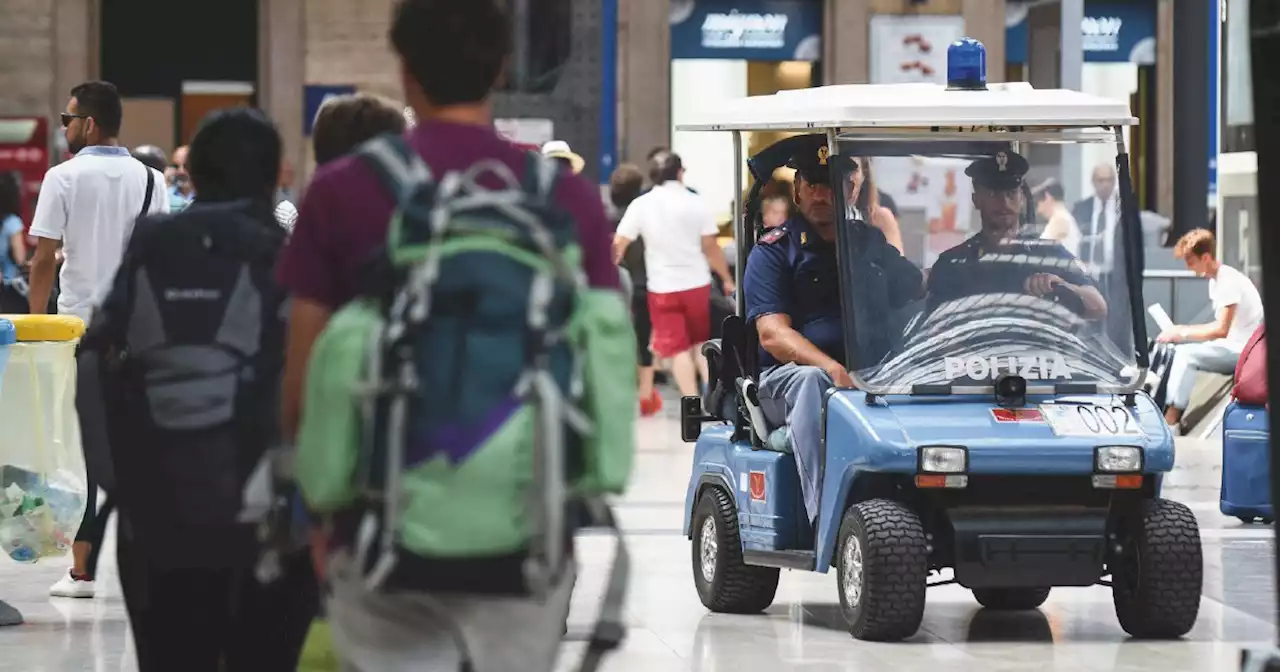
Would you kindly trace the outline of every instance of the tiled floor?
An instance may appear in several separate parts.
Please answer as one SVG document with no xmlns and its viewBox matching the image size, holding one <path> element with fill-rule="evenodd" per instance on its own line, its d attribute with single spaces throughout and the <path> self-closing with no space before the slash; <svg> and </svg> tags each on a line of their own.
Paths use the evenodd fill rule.
<svg viewBox="0 0 1280 672">
<path fill-rule="evenodd" d="M 710 615 L 698 601 L 691 580 L 689 543 L 679 533 L 691 447 L 680 442 L 674 416 L 640 421 L 640 460 L 631 490 L 618 508 L 634 563 L 627 615 L 631 629 L 625 647 L 607 661 L 603 669 L 615 672 L 898 670 L 996 671 L 1017 670 L 1198 672 L 1237 669 L 1240 648 L 1274 641 L 1276 608 L 1272 575 L 1274 544 L 1269 528 L 1243 525 L 1218 513 L 1219 448 L 1216 442 L 1181 440 L 1178 470 L 1169 478 L 1166 495 L 1189 503 L 1200 518 L 1205 551 L 1206 581 L 1199 623 L 1186 639 L 1173 642 L 1131 642 L 1116 623 L 1108 589 L 1056 589 L 1041 612 L 1005 616 L 980 611 L 967 590 L 952 585 L 930 591 L 923 629 L 911 640 L 898 644 L 868 644 L 851 639 L 838 615 L 834 575 L 785 572 L 775 603 L 764 616 Z M 66 568 L 58 563 L 23 566 L 0 562 L 0 597 L 23 610 L 28 624 L 0 630 L 0 671 L 134 671 L 130 639 L 109 547 L 106 551 L 99 598 L 90 602 L 47 598 L 46 589 Z M 584 566 L 571 622 L 586 626 L 590 621 L 613 542 L 603 538 L 584 538 L 581 545 Z M 573 668 L 581 649 L 568 644 L 562 668 Z"/>
</svg>

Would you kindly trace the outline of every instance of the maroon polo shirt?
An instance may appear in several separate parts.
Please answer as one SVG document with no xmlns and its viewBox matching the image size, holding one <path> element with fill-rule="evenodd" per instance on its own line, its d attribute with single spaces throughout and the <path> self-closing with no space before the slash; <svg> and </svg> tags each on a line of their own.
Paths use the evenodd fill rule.
<svg viewBox="0 0 1280 672">
<path fill-rule="evenodd" d="M 335 310 L 356 296 L 359 269 L 385 241 L 394 201 L 379 179 L 361 159 L 349 155 L 324 166 L 316 173 L 301 204 L 297 223 L 277 269 L 278 280 L 293 297 L 309 299 Z M 422 156 L 437 179 L 448 172 L 465 170 L 482 159 L 496 159 L 508 165 L 519 179 L 524 179 L 527 152 L 500 137 L 492 127 L 432 121 L 424 121 L 408 134 L 408 144 Z M 562 175 L 555 190 L 555 202 L 575 218 L 587 281 L 594 287 L 618 288 L 620 275 L 611 258 L 611 231 L 598 189 L 580 176 Z"/>
</svg>

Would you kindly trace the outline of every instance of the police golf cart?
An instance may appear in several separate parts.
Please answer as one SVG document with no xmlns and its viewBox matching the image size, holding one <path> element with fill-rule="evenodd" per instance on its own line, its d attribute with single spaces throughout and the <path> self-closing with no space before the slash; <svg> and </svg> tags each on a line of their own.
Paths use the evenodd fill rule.
<svg viewBox="0 0 1280 672">
<path fill-rule="evenodd" d="M 852 636 L 868 640 L 901 640 L 921 626 L 927 587 L 958 582 L 988 609 L 1021 610 L 1039 608 L 1054 587 L 1110 586 L 1121 628 L 1135 637 L 1170 638 L 1185 635 L 1196 621 L 1202 585 L 1202 550 L 1196 519 L 1185 505 L 1160 498 L 1162 478 L 1174 465 L 1174 442 L 1157 406 L 1141 388 L 1148 363 L 1140 294 L 1140 232 L 1124 144 L 1125 128 L 1136 124 L 1126 104 L 1071 91 L 1034 89 L 1024 82 L 986 86 L 981 43 L 964 39 L 950 47 L 949 86 L 927 84 L 831 86 L 745 98 L 706 112 L 680 130 L 731 132 L 741 175 L 743 135 L 757 130 L 824 135 L 836 213 L 835 246 L 846 366 L 856 386 L 828 391 L 822 401 L 821 457 L 811 466 L 819 505 L 815 521 L 808 520 L 789 429 L 769 419 L 761 406 L 759 344 L 740 289 L 737 314 L 725 320 L 722 338 L 705 346 L 712 380 L 705 395 L 681 400 L 682 437 L 696 444 L 685 510 L 695 586 L 704 605 L 714 612 L 760 613 L 774 600 L 780 568 L 838 573 L 839 601 Z M 1077 144 L 1088 165 L 1104 156 L 1118 165 L 1122 228 L 1103 268 L 1078 232 L 1061 241 L 1037 227 L 1032 194 L 1025 192 L 1015 234 L 997 245 L 973 242 L 984 218 L 971 210 L 965 168 L 976 159 L 1026 156 L 1056 172 L 1058 147 Z M 873 159 L 881 186 L 894 189 L 903 221 L 920 217 L 920 235 L 904 235 L 903 252 L 929 278 L 916 300 L 889 306 L 862 254 L 857 231 L 870 219 L 849 201 L 856 157 Z M 739 281 L 760 231 L 756 196 L 803 136 L 792 136 L 746 161 L 756 183 L 736 206 Z M 1055 282 L 1051 291 L 1024 290 L 1029 276 L 1045 273 L 1092 287 L 1106 304 L 1104 317 Z M 964 278 L 986 278 L 961 291 L 942 281 L 942 263 L 966 263 Z"/>
</svg>

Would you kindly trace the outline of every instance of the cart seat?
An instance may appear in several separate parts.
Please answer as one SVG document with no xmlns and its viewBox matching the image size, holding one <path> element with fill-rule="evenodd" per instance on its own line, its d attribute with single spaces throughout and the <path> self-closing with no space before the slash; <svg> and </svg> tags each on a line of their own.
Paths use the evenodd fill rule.
<svg viewBox="0 0 1280 672">
<path fill-rule="evenodd" d="M 790 432 L 788 428 L 771 426 L 765 419 L 756 391 L 756 373 L 753 367 L 755 343 L 744 320 L 740 316 L 732 315 L 723 320 L 722 338 L 707 342 L 702 350 L 708 364 L 709 384 L 703 402 L 705 412 L 718 419 L 749 429 L 756 439 L 754 443 L 760 448 L 781 453 L 792 453 Z"/>
</svg>

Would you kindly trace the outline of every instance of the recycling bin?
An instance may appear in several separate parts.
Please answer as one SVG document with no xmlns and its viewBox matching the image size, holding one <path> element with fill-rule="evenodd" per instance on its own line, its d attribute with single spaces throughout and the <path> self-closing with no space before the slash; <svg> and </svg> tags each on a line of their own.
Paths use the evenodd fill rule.
<svg viewBox="0 0 1280 672">
<path fill-rule="evenodd" d="M 83 517 L 87 492 L 87 479 L 75 399 L 75 349 L 86 328 L 80 319 L 70 316 L 41 315 L 0 315 L 0 339 L 0 520 L 0 551 L 15 561 L 26 563 L 65 554 L 70 548 Z"/>
</svg>

